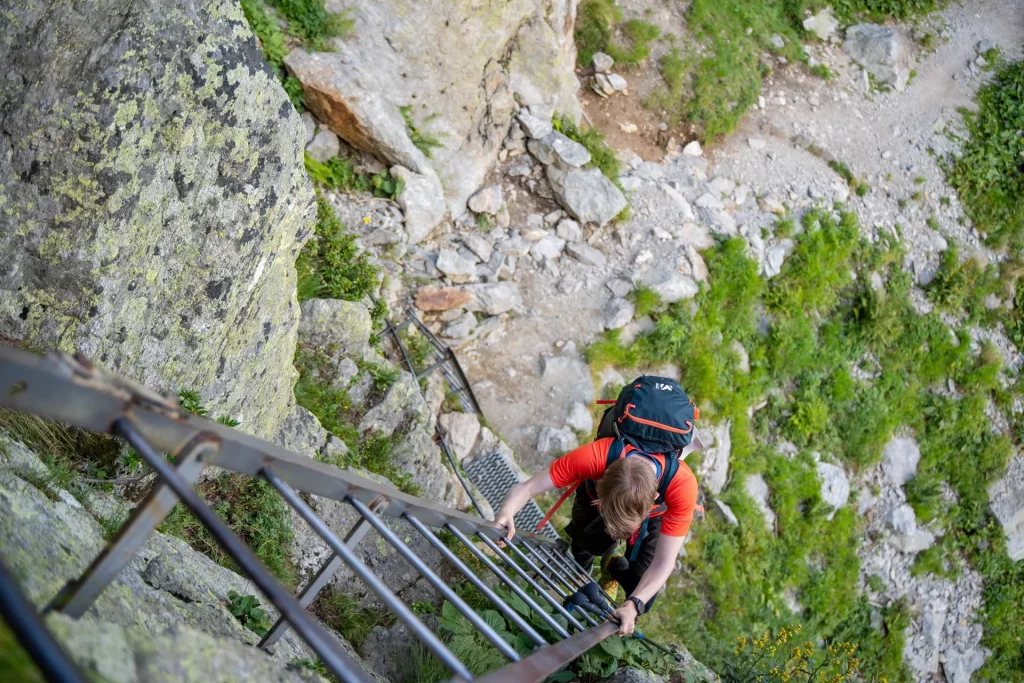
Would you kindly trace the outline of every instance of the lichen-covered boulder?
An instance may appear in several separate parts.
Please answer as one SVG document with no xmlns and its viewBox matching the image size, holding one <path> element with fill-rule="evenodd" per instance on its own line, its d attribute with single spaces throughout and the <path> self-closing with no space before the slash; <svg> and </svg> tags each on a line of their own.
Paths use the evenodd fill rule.
<svg viewBox="0 0 1024 683">
<path fill-rule="evenodd" d="M 316 214 L 312 188 L 302 164 L 303 125 L 262 57 L 238 4 L 228 0 L 98 0 L 71 8 L 44 0 L 11 3 L 0 18 L 0 60 L 5 66 L 0 88 L 0 277 L 0 334 L 38 346 L 81 350 L 94 361 L 160 390 L 196 389 L 210 408 L 233 415 L 246 431 L 269 438 L 290 410 L 295 373 L 292 366 L 298 314 L 294 262 Z"/>
</svg>

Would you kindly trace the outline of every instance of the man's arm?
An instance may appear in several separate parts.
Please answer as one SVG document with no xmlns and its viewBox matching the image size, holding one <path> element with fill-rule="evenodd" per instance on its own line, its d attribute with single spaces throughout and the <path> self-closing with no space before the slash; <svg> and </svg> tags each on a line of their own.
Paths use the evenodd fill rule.
<svg viewBox="0 0 1024 683">
<path fill-rule="evenodd" d="M 531 498 L 556 488 L 550 476 L 550 466 L 535 474 L 529 479 L 513 486 L 509 491 L 503 503 L 494 520 L 497 525 L 507 528 L 507 537 L 512 538 L 516 532 L 514 524 L 514 517 Z"/>
<path fill-rule="evenodd" d="M 637 587 L 631 594 L 646 604 L 663 588 L 674 568 L 679 552 L 684 540 L 684 536 L 668 536 L 662 535 L 658 541 L 653 561 L 643 575 Z M 626 601 L 613 613 L 620 621 L 619 635 L 628 635 L 633 632 L 637 616 L 637 607 L 630 601 Z"/>
</svg>

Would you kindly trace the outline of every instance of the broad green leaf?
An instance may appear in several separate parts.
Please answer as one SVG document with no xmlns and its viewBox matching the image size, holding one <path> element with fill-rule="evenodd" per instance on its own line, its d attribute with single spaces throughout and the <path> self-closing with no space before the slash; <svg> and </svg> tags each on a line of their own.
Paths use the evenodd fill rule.
<svg viewBox="0 0 1024 683">
<path fill-rule="evenodd" d="M 488 609 L 483 611 L 480 615 L 488 625 L 497 631 L 502 631 L 506 629 L 506 624 L 504 619 L 500 613 L 495 610 Z"/>
<path fill-rule="evenodd" d="M 627 651 L 627 647 L 620 636 L 613 636 L 605 640 L 600 643 L 600 648 L 614 658 L 619 659 L 623 657 Z"/>
</svg>

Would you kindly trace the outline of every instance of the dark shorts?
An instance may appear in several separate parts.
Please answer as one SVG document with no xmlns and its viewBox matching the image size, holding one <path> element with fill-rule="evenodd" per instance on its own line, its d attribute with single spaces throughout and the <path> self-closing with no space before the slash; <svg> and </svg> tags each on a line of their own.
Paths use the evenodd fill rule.
<svg viewBox="0 0 1024 683">
<path fill-rule="evenodd" d="M 612 554 L 618 546 L 619 542 L 611 538 L 605 530 L 603 520 L 597 507 L 593 505 L 588 495 L 581 487 L 575 495 L 571 519 L 566 531 L 571 539 L 571 550 L 575 559 L 585 569 L 590 571 L 595 558 Z M 653 561 L 655 552 L 660 536 L 662 517 L 649 518 L 645 537 L 637 540 L 640 546 L 634 561 L 630 561 L 627 569 L 612 573 L 612 577 L 621 585 L 627 596 L 635 590 L 645 572 Z M 628 561 L 634 550 L 632 545 L 627 544 L 625 556 Z M 653 597 L 648 606 L 654 601 Z"/>
</svg>

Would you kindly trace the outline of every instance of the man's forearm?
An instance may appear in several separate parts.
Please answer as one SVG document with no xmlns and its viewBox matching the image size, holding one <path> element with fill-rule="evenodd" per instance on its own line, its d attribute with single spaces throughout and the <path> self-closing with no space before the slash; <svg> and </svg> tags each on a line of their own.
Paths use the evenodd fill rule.
<svg viewBox="0 0 1024 683">
<path fill-rule="evenodd" d="M 663 588 L 675 567 L 676 559 L 683 544 L 684 538 L 679 536 L 660 536 L 653 561 L 643 575 L 632 595 L 647 603 Z"/>
<path fill-rule="evenodd" d="M 664 586 L 671 575 L 674 566 L 674 562 L 660 562 L 657 557 L 644 573 L 637 587 L 631 594 L 645 603 L 649 602 Z"/>
</svg>

